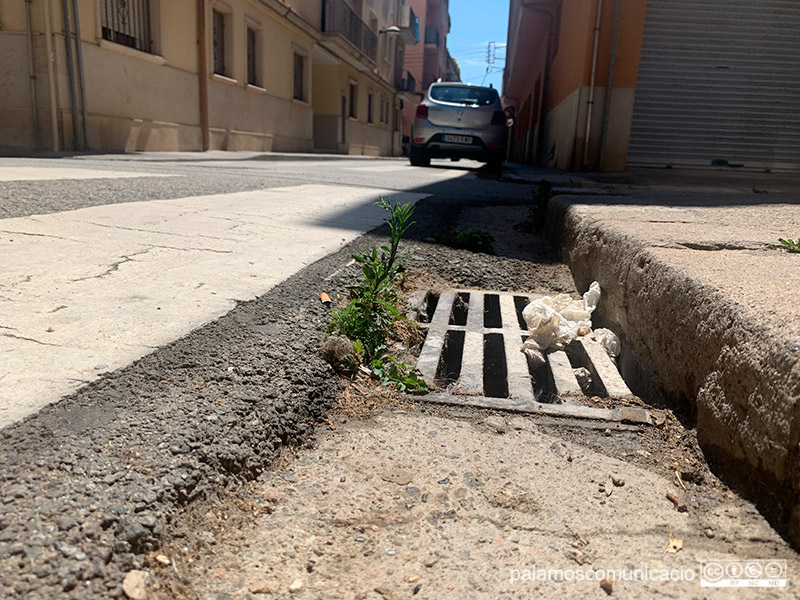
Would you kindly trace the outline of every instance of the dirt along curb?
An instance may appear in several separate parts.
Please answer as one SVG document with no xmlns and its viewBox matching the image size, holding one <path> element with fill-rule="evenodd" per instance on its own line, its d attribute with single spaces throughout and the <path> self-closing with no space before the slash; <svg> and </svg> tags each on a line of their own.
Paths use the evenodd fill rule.
<svg viewBox="0 0 800 600">
<path fill-rule="evenodd" d="M 572 271 L 579 292 L 588 288 L 590 281 L 598 280 L 605 295 L 596 315 L 600 324 L 621 333 L 625 346 L 639 358 L 622 367 L 627 380 L 638 380 L 639 389 L 662 389 L 666 403 L 682 409 L 689 425 L 695 425 L 699 442 L 716 471 L 747 496 L 796 547 L 800 546 L 800 327 L 797 302 L 779 291 L 792 289 L 797 257 L 769 249 L 768 240 L 775 241 L 787 224 L 793 227 L 795 202 L 758 207 L 752 202 L 719 201 L 719 207 L 705 202 L 646 203 L 635 199 L 557 196 L 549 203 L 548 224 L 553 241 Z M 726 242 L 699 239 L 721 234 Z M 689 234 L 691 241 L 678 238 Z"/>
</svg>

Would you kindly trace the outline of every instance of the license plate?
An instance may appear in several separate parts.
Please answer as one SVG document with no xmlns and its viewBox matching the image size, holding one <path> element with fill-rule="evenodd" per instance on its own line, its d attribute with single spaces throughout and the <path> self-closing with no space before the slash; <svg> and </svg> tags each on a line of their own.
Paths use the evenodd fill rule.
<svg viewBox="0 0 800 600">
<path fill-rule="evenodd" d="M 468 144 L 472 144 L 472 136 L 445 135 L 443 141 L 447 143 Z"/>
</svg>

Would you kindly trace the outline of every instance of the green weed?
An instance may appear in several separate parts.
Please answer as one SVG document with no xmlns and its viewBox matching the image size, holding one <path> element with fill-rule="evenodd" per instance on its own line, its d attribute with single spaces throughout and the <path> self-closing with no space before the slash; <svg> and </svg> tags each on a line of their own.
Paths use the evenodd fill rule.
<svg viewBox="0 0 800 600">
<path fill-rule="evenodd" d="M 493 236 L 488 232 L 476 229 L 471 229 L 463 231 L 458 231 L 448 228 L 441 231 L 436 237 L 437 241 L 450 247 L 460 249 L 465 249 L 474 252 L 479 252 L 494 255 L 495 253 L 493 246 L 494 240 Z"/>
<path fill-rule="evenodd" d="M 345 307 L 332 313 L 332 319 L 328 328 L 328 335 L 342 335 L 353 341 L 354 350 L 349 362 L 369 363 L 373 374 L 380 379 L 383 385 L 392 384 L 404 391 L 427 391 L 427 386 L 414 370 L 390 355 L 386 354 L 388 337 L 393 324 L 401 318 L 396 304 L 398 299 L 395 284 L 407 261 L 407 255 L 400 255 L 400 241 L 403 235 L 413 223 L 411 219 L 414 209 L 411 203 L 401 204 L 391 203 L 382 198 L 375 204 L 389 212 L 389 217 L 384 219 L 390 228 L 389 244 L 381 247 L 366 249 L 353 257 L 361 267 L 362 279 L 359 283 L 349 288 L 350 300 Z"/>
<path fill-rule="evenodd" d="M 800 238 L 793 239 L 789 238 L 786 239 L 780 238 L 778 240 L 780 245 L 771 245 L 770 247 L 774 249 L 784 249 L 789 252 L 796 253 L 800 253 Z"/>
<path fill-rule="evenodd" d="M 532 192 L 532 203 L 529 208 L 527 220 L 514 226 L 516 230 L 525 233 L 529 233 L 541 231 L 544 229 L 546 222 L 546 213 L 549 200 L 553 197 L 552 184 L 549 180 L 543 179 L 537 182 L 537 187 Z"/>
<path fill-rule="evenodd" d="M 383 359 L 376 359 L 372 361 L 370 366 L 373 374 L 380 382 L 381 385 L 386 386 L 391 385 L 404 392 L 420 392 L 424 393 L 428 391 L 427 384 L 413 367 L 402 362 L 394 356 L 389 355 Z"/>
</svg>

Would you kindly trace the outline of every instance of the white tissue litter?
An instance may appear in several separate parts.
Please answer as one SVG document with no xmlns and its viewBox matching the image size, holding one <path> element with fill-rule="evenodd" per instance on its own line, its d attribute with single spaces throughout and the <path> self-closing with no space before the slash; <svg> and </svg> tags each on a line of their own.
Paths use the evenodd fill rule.
<svg viewBox="0 0 800 600">
<path fill-rule="evenodd" d="M 522 346 L 521 351 L 529 357 L 535 365 L 545 364 L 544 352 L 554 349 L 561 350 L 580 335 L 587 335 L 591 330 L 591 315 L 599 302 L 601 291 L 598 282 L 593 282 L 581 300 L 576 300 L 565 294 L 553 297 L 547 296 L 536 299 L 526 306 L 522 313 L 523 318 L 527 324 L 529 336 Z"/>
<path fill-rule="evenodd" d="M 621 343 L 617 335 L 609 329 L 600 328 L 593 331 L 592 335 L 597 342 L 604 348 L 611 359 L 614 360 L 618 357 L 621 351 Z"/>
</svg>

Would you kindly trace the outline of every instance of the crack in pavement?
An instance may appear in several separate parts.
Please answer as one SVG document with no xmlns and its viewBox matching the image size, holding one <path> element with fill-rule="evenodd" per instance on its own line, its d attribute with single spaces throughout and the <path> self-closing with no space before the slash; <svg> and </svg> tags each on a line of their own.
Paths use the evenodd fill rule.
<svg viewBox="0 0 800 600">
<path fill-rule="evenodd" d="M 93 279 L 99 279 L 107 276 L 119 270 L 120 266 L 129 262 L 136 262 L 132 257 L 138 256 L 148 253 L 152 250 L 157 249 L 165 249 L 186 252 L 194 251 L 203 252 L 208 252 L 220 254 L 233 254 L 233 251 L 227 250 L 221 250 L 210 248 L 205 248 L 191 247 L 185 248 L 153 244 L 148 244 L 146 248 L 143 250 L 122 256 L 120 260 L 114 262 L 103 272 L 97 275 L 83 277 L 71 280 L 72 283 Z"/>
<path fill-rule="evenodd" d="M 193 247 L 189 247 L 185 248 L 162 245 L 149 245 L 150 248 L 157 248 L 174 250 L 179 251 L 192 251 L 209 252 L 221 254 L 233 254 L 234 252 L 230 250 L 220 250 L 211 248 Z"/>
<path fill-rule="evenodd" d="M 741 244 L 714 242 L 709 242 L 705 243 L 701 242 L 676 242 L 678 246 L 689 249 L 701 251 L 741 250 L 762 250 L 766 245 L 757 243 L 745 245 Z"/>
<path fill-rule="evenodd" d="M 39 237 L 50 238 L 68 241 L 75 242 L 80 242 L 80 240 L 76 240 L 71 238 L 47 234 L 35 233 L 20 231 L 6 230 L 0 230 L 0 233 L 3 233 L 13 235 L 19 235 L 35 237 Z"/>
<path fill-rule="evenodd" d="M 0 333 L 0 336 L 16 339 L 20 340 L 33 342 L 40 345 L 56 347 L 61 347 L 57 344 L 53 344 L 22 336 L 6 333 Z"/>
<path fill-rule="evenodd" d="M 123 255 L 121 259 L 112 263 L 105 271 L 99 274 L 71 280 L 72 283 L 74 283 L 91 279 L 100 279 L 105 277 L 118 270 L 121 265 L 130 262 L 134 262 L 133 256 L 137 256 L 148 252 L 153 248 L 147 248 L 147 249 L 127 255 Z"/>
<path fill-rule="evenodd" d="M 103 228 L 107 228 L 146 233 L 151 233 L 160 235 L 180 237 L 184 237 L 193 239 L 199 237 L 224 241 L 228 241 L 228 239 L 219 237 L 200 234 L 194 234 L 190 235 L 172 232 L 167 232 L 155 230 L 133 228 L 116 225 L 103 224 L 90 221 L 86 221 L 83 223 Z"/>
</svg>

